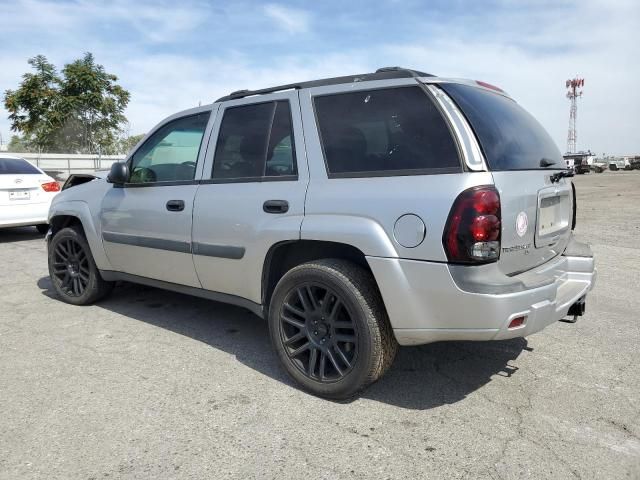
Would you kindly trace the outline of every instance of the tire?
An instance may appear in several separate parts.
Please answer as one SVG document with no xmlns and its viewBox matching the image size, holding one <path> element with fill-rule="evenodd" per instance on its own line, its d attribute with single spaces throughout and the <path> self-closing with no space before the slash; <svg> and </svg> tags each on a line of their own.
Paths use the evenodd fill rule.
<svg viewBox="0 0 640 480">
<path fill-rule="evenodd" d="M 49 229 L 49 225 L 47 224 L 38 224 L 40 225 L 36 225 L 36 228 L 39 233 L 44 235 L 45 234 L 47 233 Z"/>
<path fill-rule="evenodd" d="M 288 271 L 277 284 L 272 297 L 269 310 L 269 328 L 272 343 L 287 373 L 306 390 L 318 396 L 334 399 L 345 399 L 353 396 L 381 377 L 388 369 L 392 363 L 398 348 L 382 299 L 372 276 L 361 267 L 351 262 L 335 259 L 323 259 L 302 264 Z"/>
<path fill-rule="evenodd" d="M 60 299 L 67 303 L 78 305 L 89 305 L 103 298 L 110 293 L 113 287 L 113 282 L 108 282 L 102 279 L 93 259 L 90 248 L 82 232 L 74 227 L 62 229 L 56 233 L 50 241 L 48 247 L 48 263 L 50 277 L 55 291 Z"/>
</svg>

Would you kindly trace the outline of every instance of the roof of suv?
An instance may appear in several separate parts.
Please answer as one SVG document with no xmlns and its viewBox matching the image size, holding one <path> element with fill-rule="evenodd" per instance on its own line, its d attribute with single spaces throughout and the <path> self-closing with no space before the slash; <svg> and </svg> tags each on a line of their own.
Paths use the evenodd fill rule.
<svg viewBox="0 0 640 480">
<path fill-rule="evenodd" d="M 428 73 L 400 67 L 385 67 L 379 69 L 372 73 L 368 73 L 355 75 L 336 77 L 316 80 L 296 83 L 282 85 L 269 88 L 254 90 L 241 90 L 233 92 L 226 96 L 219 98 L 216 102 L 242 98 L 249 96 L 265 94 L 283 90 L 298 89 L 366 81 L 405 78 L 431 77 L 435 76 Z"/>
</svg>

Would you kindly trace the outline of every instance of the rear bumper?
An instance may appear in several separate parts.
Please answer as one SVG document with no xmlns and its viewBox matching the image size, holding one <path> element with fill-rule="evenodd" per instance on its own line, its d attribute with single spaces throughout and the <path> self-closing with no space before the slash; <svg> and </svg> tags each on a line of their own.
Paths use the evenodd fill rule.
<svg viewBox="0 0 640 480">
<path fill-rule="evenodd" d="M 572 305 L 581 299 L 593 288 L 597 274 L 593 257 L 588 246 L 572 241 L 565 254 L 533 270 L 511 278 L 497 273 L 496 264 L 477 267 L 457 267 L 442 263 L 372 257 L 367 258 L 376 278 L 398 342 L 402 345 L 414 345 L 446 340 L 499 340 L 530 335 L 565 317 Z M 526 316 L 525 325 L 512 329 L 508 328 L 512 318 Z"/>
<path fill-rule="evenodd" d="M 45 224 L 48 222 L 48 213 L 51 201 L 31 204 L 19 204 L 4 206 L 0 206 L 0 227 L 8 227 Z"/>
</svg>

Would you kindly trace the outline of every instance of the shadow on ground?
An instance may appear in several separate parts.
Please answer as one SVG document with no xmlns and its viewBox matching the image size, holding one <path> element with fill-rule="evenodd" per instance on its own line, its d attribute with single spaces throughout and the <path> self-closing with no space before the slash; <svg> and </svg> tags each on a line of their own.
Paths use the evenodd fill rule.
<svg viewBox="0 0 640 480">
<path fill-rule="evenodd" d="M 280 366 L 269 340 L 267 322 L 241 308 L 154 288 L 127 283 L 119 283 L 111 296 L 99 303 L 99 307 L 191 338 L 234 355 L 240 362 L 273 379 L 291 386 L 295 385 Z M 509 364 L 524 350 L 530 350 L 525 339 L 513 339 L 508 341 L 485 342 L 444 342 L 422 346 L 401 348 L 391 369 L 381 380 L 362 393 L 361 397 L 409 409 L 427 409 L 458 402 L 490 381 L 494 375 L 510 376 L 517 372 L 518 368 Z M 37 283 L 45 295 L 55 298 L 50 279 L 44 276 Z"/>
<path fill-rule="evenodd" d="M 44 239 L 45 235 L 38 232 L 35 227 L 26 226 L 28 227 L 22 227 L 0 228 L 0 243 L 6 243 L 24 241 L 34 240 L 39 238 Z"/>
</svg>

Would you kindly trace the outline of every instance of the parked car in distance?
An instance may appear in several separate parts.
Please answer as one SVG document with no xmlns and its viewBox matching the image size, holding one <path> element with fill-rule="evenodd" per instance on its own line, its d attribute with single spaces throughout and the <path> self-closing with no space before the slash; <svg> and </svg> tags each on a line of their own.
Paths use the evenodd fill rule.
<svg viewBox="0 0 640 480">
<path fill-rule="evenodd" d="M 580 316 L 596 275 L 592 251 L 571 236 L 575 220 L 575 193 L 560 151 L 538 122 L 503 91 L 483 82 L 440 78 L 421 72 L 393 67 L 366 74 L 299 83 L 255 91 L 239 90 L 208 105 L 178 113 L 159 123 L 123 163 L 114 164 L 107 179 L 96 179 L 64 190 L 51 206 L 49 217 L 52 228 L 48 237 L 49 269 L 53 286 L 62 300 L 79 306 L 95 302 L 109 293 L 115 281 L 131 281 L 243 306 L 268 320 L 271 340 L 285 370 L 310 393 L 331 398 L 350 397 L 381 377 L 391 364 L 399 345 L 414 345 L 446 340 L 499 340 L 529 335 L 566 316 Z"/>
<path fill-rule="evenodd" d="M 0 153 L 0 227 L 35 226 L 40 233 L 46 233 L 48 229 L 48 215 L 50 206 L 53 199 L 61 189 L 56 181 L 41 170 L 24 159 L 11 154 Z"/>
<path fill-rule="evenodd" d="M 609 163 L 609 170 L 613 171 L 624 170 L 632 170 L 633 168 L 631 163 L 629 159 L 624 158 L 620 158 L 618 159 L 610 160 Z"/>
<path fill-rule="evenodd" d="M 597 171 L 593 168 L 593 164 L 595 160 L 595 155 L 588 151 L 583 151 L 575 153 L 566 153 L 563 157 L 566 163 L 567 167 L 573 169 L 574 173 L 579 174 L 583 174 L 588 173 L 592 170 Z"/>
</svg>

